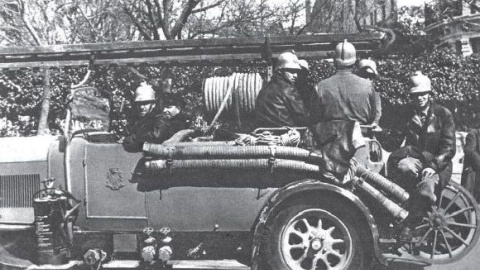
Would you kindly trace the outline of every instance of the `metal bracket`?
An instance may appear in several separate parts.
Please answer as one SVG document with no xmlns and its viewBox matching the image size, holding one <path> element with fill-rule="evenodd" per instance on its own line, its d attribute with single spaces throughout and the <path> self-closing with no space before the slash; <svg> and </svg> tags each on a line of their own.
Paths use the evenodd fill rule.
<svg viewBox="0 0 480 270">
<path fill-rule="evenodd" d="M 166 165 L 169 173 L 172 173 L 173 161 L 173 154 L 175 149 L 176 148 L 171 146 L 166 148 L 167 154 Z"/>
<path fill-rule="evenodd" d="M 275 165 L 275 161 L 276 145 L 272 144 L 273 145 L 269 145 L 270 152 L 270 156 L 268 160 L 268 166 L 270 170 L 270 174 L 271 172 L 273 175 Z"/>
</svg>

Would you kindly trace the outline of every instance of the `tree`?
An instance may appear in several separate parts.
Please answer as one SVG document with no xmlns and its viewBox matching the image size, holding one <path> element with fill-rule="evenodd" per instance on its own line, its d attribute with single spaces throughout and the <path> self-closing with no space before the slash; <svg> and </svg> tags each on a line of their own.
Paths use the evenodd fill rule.
<svg viewBox="0 0 480 270">
<path fill-rule="evenodd" d="M 464 15 L 467 11 L 467 13 L 480 12 L 480 7 L 476 0 L 436 0 L 434 1 L 430 1 L 425 4 L 425 8 L 426 24 L 427 26 L 434 23 L 442 22 L 446 22 L 453 21 L 454 17 Z M 464 21 L 468 24 L 470 22 Z"/>
<path fill-rule="evenodd" d="M 365 25 L 364 20 L 385 6 L 385 20 L 380 22 L 383 27 L 389 27 L 392 20 L 395 15 L 395 12 L 391 12 L 396 6 L 396 0 L 385 1 L 371 0 L 342 0 L 338 1 L 330 0 L 316 0 L 311 13 L 317 15 L 316 19 L 311 18 L 314 21 L 310 29 L 322 32 L 335 33 L 348 33 L 361 32 L 365 30 Z M 387 6 L 389 7 L 389 11 L 386 10 Z M 377 21 L 373 24 L 376 25 Z"/>
<path fill-rule="evenodd" d="M 132 36 L 132 27 L 128 28 L 126 17 L 122 18 L 122 13 L 117 10 L 116 0 L 91 0 L 87 1 L 47 0 L 37 1 L 11 0 L 0 2 L 0 37 L 3 37 L 2 45 L 19 46 L 39 46 L 68 43 L 79 43 L 127 40 Z M 43 92 L 40 109 L 40 118 L 38 122 L 38 134 L 44 134 L 48 129 L 48 118 L 51 94 L 50 79 L 51 69 L 45 69 L 43 73 Z"/>
<path fill-rule="evenodd" d="M 219 0 L 206 4 L 199 0 L 190 0 L 178 1 L 166 0 L 162 1 L 156 0 L 119 0 L 124 12 L 128 15 L 140 34 L 140 37 L 145 40 L 176 39 L 182 38 L 182 33 L 188 21 L 189 17 L 193 14 L 209 10 L 226 3 L 226 0 Z"/>
</svg>

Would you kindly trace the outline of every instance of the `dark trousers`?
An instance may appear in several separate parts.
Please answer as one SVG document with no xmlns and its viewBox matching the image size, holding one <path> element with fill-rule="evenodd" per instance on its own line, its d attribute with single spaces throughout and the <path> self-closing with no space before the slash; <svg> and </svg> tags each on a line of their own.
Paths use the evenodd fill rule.
<svg viewBox="0 0 480 270">
<path fill-rule="evenodd" d="M 431 199 L 424 194 L 431 194 L 433 189 L 434 194 L 438 199 L 442 191 L 446 184 L 441 181 L 433 187 L 431 185 L 423 183 L 419 185 L 422 181 L 422 170 L 426 167 L 427 162 L 420 150 L 413 146 L 406 146 L 392 152 L 387 162 L 388 178 L 406 190 L 410 194 L 410 198 L 404 207 L 410 213 L 405 222 L 410 224 L 420 222 L 422 218 L 432 205 Z M 403 172 L 398 168 L 399 162 L 408 157 L 418 159 L 422 164 L 422 166 L 417 177 Z"/>
</svg>

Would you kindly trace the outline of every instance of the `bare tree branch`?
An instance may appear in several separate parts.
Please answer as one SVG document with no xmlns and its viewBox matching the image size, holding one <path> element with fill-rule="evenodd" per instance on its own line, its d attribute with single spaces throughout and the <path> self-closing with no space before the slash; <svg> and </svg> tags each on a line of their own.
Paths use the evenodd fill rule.
<svg viewBox="0 0 480 270">
<path fill-rule="evenodd" d="M 202 8 L 199 8 L 194 10 L 193 9 L 191 13 L 194 14 L 194 13 L 203 12 L 207 10 L 215 7 L 220 5 L 224 2 L 226 1 L 224 0 L 220 0 L 210 5 L 206 6 Z"/>
<path fill-rule="evenodd" d="M 171 6 L 172 4 L 170 0 L 163 0 L 163 18 L 164 16 L 163 30 L 164 34 L 168 40 L 173 38 L 171 33 L 172 33 L 169 28 L 170 22 L 170 14 L 172 14 L 168 11 L 172 8 Z"/>
<path fill-rule="evenodd" d="M 153 34 L 153 39 L 155 40 L 159 40 L 160 38 L 160 36 L 158 30 L 156 26 L 157 24 L 153 14 L 154 12 L 152 2 L 151 4 L 150 0 L 145 0 L 145 1 L 147 8 L 147 15 L 150 21 L 151 25 L 150 29 L 152 30 Z"/>
<path fill-rule="evenodd" d="M 145 75 L 139 72 L 136 68 L 132 67 L 129 67 L 129 70 L 140 78 L 146 80 L 150 79 L 148 77 L 148 76 Z"/>
<path fill-rule="evenodd" d="M 0 32 L 0 34 L 3 40 L 5 40 L 10 43 L 13 44 L 15 43 L 15 41 L 5 34 Z"/>
<path fill-rule="evenodd" d="M 149 34 L 147 32 L 143 27 L 141 23 L 137 20 L 131 11 L 131 10 L 127 9 L 129 8 L 125 6 L 123 8 L 124 12 L 128 15 L 134 24 L 140 32 L 143 37 L 147 40 L 151 40 L 151 38 Z"/>
<path fill-rule="evenodd" d="M 44 44 L 33 27 L 30 22 L 30 21 L 27 17 L 25 4 L 23 0 L 16 0 L 18 1 L 19 9 L 21 14 L 22 20 L 29 33 L 30 33 L 37 45 L 40 46 Z"/>
<path fill-rule="evenodd" d="M 189 0 L 186 7 L 183 9 L 181 14 L 173 28 L 171 32 L 173 36 L 177 36 L 180 33 L 184 26 L 187 21 L 188 17 L 191 13 L 194 8 L 202 1 L 200 0 Z"/>
<path fill-rule="evenodd" d="M 96 40 L 98 36 L 98 32 L 90 20 L 85 13 L 81 7 L 77 5 L 77 9 L 81 11 L 80 12 L 82 16 L 87 22 L 90 27 L 91 33 L 93 34 L 94 38 L 94 40 Z"/>
<path fill-rule="evenodd" d="M 159 25 L 162 29 L 163 31 L 164 25 L 163 20 L 163 16 L 161 10 L 162 12 L 162 8 L 161 8 L 159 0 L 154 0 L 154 3 L 157 10 L 157 15 L 159 19 L 158 18 Z"/>
</svg>

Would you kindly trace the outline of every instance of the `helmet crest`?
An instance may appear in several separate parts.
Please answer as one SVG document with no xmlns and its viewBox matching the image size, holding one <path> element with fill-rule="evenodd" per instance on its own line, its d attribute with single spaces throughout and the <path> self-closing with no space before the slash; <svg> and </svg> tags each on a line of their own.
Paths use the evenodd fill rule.
<svg viewBox="0 0 480 270">
<path fill-rule="evenodd" d="M 146 83 L 147 82 L 142 82 L 135 92 L 135 97 L 134 101 L 136 102 L 155 101 L 156 97 L 155 96 L 155 92 L 152 87 L 152 86 Z"/>
<path fill-rule="evenodd" d="M 341 43 L 340 43 L 336 46 L 335 53 L 335 62 L 337 66 L 344 67 L 352 66 L 356 61 L 356 51 L 354 46 L 346 40 L 345 40 Z"/>
</svg>

